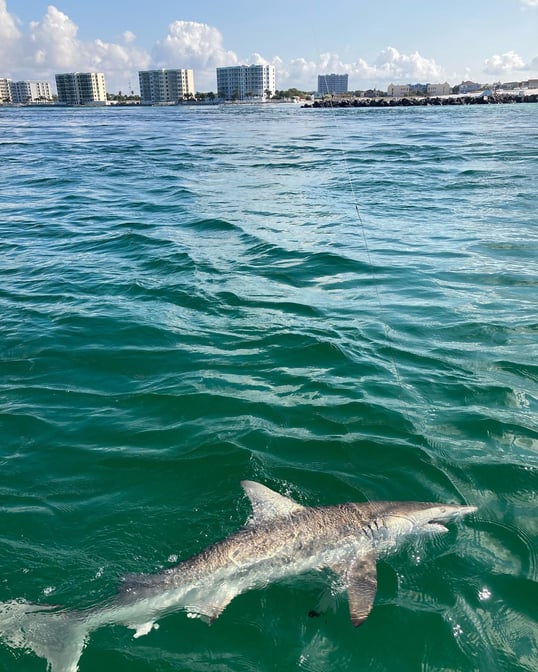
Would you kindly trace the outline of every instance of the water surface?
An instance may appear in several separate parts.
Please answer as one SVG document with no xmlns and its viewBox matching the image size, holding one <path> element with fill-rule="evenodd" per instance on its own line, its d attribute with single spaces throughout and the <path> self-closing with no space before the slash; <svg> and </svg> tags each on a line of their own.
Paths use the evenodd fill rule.
<svg viewBox="0 0 538 672">
<path fill-rule="evenodd" d="M 239 527 L 250 513 L 238 481 L 256 479 L 309 505 L 380 499 L 441 501 L 477 505 L 480 511 L 442 537 L 411 546 L 379 564 L 379 586 L 374 611 L 360 630 L 351 627 L 344 598 L 319 618 L 307 618 L 320 599 L 322 583 L 297 581 L 238 597 L 211 628 L 178 614 L 163 619 L 158 630 L 137 641 L 121 626 L 95 632 L 80 661 L 80 672 L 247 670 L 532 671 L 538 657 L 537 611 L 538 297 L 538 109 L 536 105 L 305 111 L 291 105 L 119 109 L 0 109 L 0 503 L 1 601 L 17 598 L 81 608 L 113 595 L 121 574 L 166 568 Z M 44 671 L 44 661 L 0 646 L 0 670 Z"/>
</svg>

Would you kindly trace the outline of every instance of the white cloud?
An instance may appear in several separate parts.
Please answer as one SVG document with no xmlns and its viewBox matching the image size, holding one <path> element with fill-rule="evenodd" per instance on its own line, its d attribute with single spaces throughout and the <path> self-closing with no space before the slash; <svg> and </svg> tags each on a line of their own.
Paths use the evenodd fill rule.
<svg viewBox="0 0 538 672">
<path fill-rule="evenodd" d="M 6 0 L 0 0 L 0 37 L 1 41 L 0 44 L 13 41 L 19 37 L 20 33 L 16 25 L 16 20 L 7 10 Z"/>
<path fill-rule="evenodd" d="M 195 87 L 200 90 L 215 89 L 216 85 L 215 67 L 233 65 L 239 62 L 237 55 L 232 51 L 226 50 L 223 45 L 223 36 L 217 28 L 202 23 L 178 20 L 170 24 L 168 28 L 168 33 L 163 39 L 156 42 L 152 54 L 152 60 L 154 67 L 191 68 L 195 71 Z"/>
<path fill-rule="evenodd" d="M 196 90 L 214 90 L 216 86 L 215 67 L 242 63 L 273 64 L 276 69 L 278 88 L 296 87 L 311 90 L 317 86 L 317 75 L 330 72 L 348 72 L 352 87 L 381 86 L 391 81 L 436 81 L 442 77 L 442 69 L 434 60 L 425 58 L 418 53 L 402 54 L 392 47 L 385 48 L 371 65 L 362 58 L 347 64 L 337 53 L 322 53 L 316 61 L 297 58 L 284 62 L 278 55 L 268 58 L 257 52 L 242 60 L 234 51 L 225 48 L 223 36 L 217 28 L 204 23 L 177 20 L 169 25 L 166 35 L 155 43 L 151 53 L 138 47 L 135 34 L 126 29 L 119 43 L 106 42 L 100 39 L 85 41 L 78 38 L 78 26 L 70 17 L 53 5 L 49 5 L 46 14 L 39 20 L 30 22 L 25 31 L 20 29 L 15 18 L 7 9 L 6 0 L 0 0 L 0 54 L 4 71 L 0 75 L 21 78 L 44 78 L 52 81 L 55 72 L 94 70 L 105 72 L 108 90 L 125 89 L 128 82 L 137 82 L 139 70 L 151 67 L 188 67 L 194 69 Z"/>
<path fill-rule="evenodd" d="M 367 86 L 381 86 L 387 84 L 392 80 L 405 83 L 424 82 L 436 82 L 444 78 L 443 69 L 432 59 L 428 59 L 415 52 L 411 54 L 403 54 L 390 46 L 380 52 L 374 63 L 370 64 L 362 58 L 350 63 L 344 62 L 338 54 L 329 52 L 321 54 L 317 61 L 309 61 L 303 58 L 292 59 L 289 64 L 278 71 L 277 88 L 286 88 L 290 86 L 295 86 L 309 90 L 316 88 L 318 74 L 326 74 L 334 72 L 348 73 L 350 88 L 363 88 Z"/>
<path fill-rule="evenodd" d="M 26 48 L 27 61 L 42 77 L 51 72 L 85 70 L 104 72 L 108 83 L 123 84 L 122 89 L 139 68 L 147 67 L 150 59 L 148 53 L 138 48 L 134 43 L 135 37 L 133 33 L 127 32 L 123 34 L 124 44 L 107 43 L 99 39 L 88 42 L 77 39 L 78 26 L 65 14 L 51 4 L 42 20 L 30 22 Z"/>
<path fill-rule="evenodd" d="M 411 54 L 400 54 L 397 50 L 392 47 L 387 47 L 387 49 L 383 50 L 376 61 L 376 67 L 380 73 L 390 78 L 404 80 L 414 80 L 424 82 L 430 82 L 439 80 L 443 74 L 442 68 L 432 59 L 428 59 L 420 55 L 417 51 Z"/>
<path fill-rule="evenodd" d="M 122 44 L 108 43 L 98 39 L 91 41 L 83 41 L 78 38 L 78 27 L 68 16 L 53 5 L 49 5 L 47 11 L 41 20 L 29 22 L 26 32 L 21 32 L 13 15 L 8 12 L 5 0 L 0 0 L 0 55 L 3 70 L 0 75 L 15 78 L 27 79 L 42 78 L 52 82 L 55 73 L 66 71 L 104 71 L 109 90 L 125 89 L 129 81 L 137 80 L 137 70 L 150 66 L 150 54 L 135 45 L 135 35 L 129 31 L 124 32 Z"/>
<path fill-rule="evenodd" d="M 528 69 L 528 67 L 522 57 L 513 51 L 509 51 L 501 55 L 496 54 L 485 61 L 484 72 L 495 75 L 501 75 L 512 71 Z"/>
<path fill-rule="evenodd" d="M 255 52 L 246 60 L 248 60 L 248 64 L 263 65 L 267 65 L 274 64 L 265 58 L 260 54 L 256 52 Z"/>
<path fill-rule="evenodd" d="M 350 75 L 354 65 L 344 63 L 338 55 L 334 53 L 325 53 L 320 55 L 318 61 L 309 61 L 301 57 L 293 59 L 287 65 L 283 63 L 278 73 L 278 80 L 277 84 L 278 88 L 288 88 L 288 86 L 295 86 L 309 90 L 315 89 L 317 85 L 317 75 L 337 72 L 348 72 Z"/>
<path fill-rule="evenodd" d="M 194 69 L 196 90 L 215 90 L 216 84 L 215 67 L 243 63 L 274 64 L 279 89 L 294 87 L 310 90 L 316 88 L 318 74 L 337 72 L 349 73 L 350 88 L 384 87 L 391 81 L 398 83 L 433 82 L 446 80 L 448 76 L 442 67 L 433 59 L 422 56 L 419 52 L 402 53 L 392 46 L 382 49 L 374 60 L 369 62 L 362 58 L 347 63 L 338 53 L 326 52 L 313 61 L 300 57 L 285 61 L 277 55 L 270 57 L 256 52 L 246 58 L 225 47 L 223 35 L 216 27 L 203 23 L 177 20 L 170 24 L 164 37 L 155 43 L 151 52 L 137 46 L 137 37 L 132 31 L 125 30 L 118 42 L 106 42 L 101 39 L 86 41 L 79 38 L 77 24 L 66 14 L 53 5 L 49 5 L 43 17 L 24 26 L 8 9 L 6 0 L 0 0 L 0 76 L 24 79 L 40 78 L 52 81 L 56 72 L 95 70 L 105 72 L 107 86 L 110 91 L 125 90 L 129 81 L 136 90 L 139 70 L 155 67 L 188 67 Z M 484 63 L 485 73 L 499 75 L 519 70 L 537 70 L 538 58 L 526 64 L 523 58 L 513 51 L 492 56 Z M 538 6 L 538 0 L 519 0 L 529 7 Z"/>
<path fill-rule="evenodd" d="M 47 12 L 41 21 L 34 21 L 29 24 L 29 47 L 27 57 L 30 62 L 39 66 L 45 65 L 50 68 L 71 68 L 72 64 L 82 64 L 84 57 L 80 44 L 76 37 L 79 27 L 65 14 L 52 5 L 49 5 Z"/>
<path fill-rule="evenodd" d="M 17 27 L 15 18 L 7 11 L 6 0 L 0 0 L 0 62 L 4 64 L 8 69 L 16 62 L 18 55 L 18 44 L 21 38 L 21 34 Z M 1 72 L 0 76 L 5 76 Z"/>
</svg>

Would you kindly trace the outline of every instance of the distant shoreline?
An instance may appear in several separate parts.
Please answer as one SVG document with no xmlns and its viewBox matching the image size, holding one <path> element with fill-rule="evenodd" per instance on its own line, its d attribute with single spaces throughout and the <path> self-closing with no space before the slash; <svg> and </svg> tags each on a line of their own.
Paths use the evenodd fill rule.
<svg viewBox="0 0 538 672">
<path fill-rule="evenodd" d="M 390 97 L 368 98 L 334 99 L 317 100 L 312 103 L 305 103 L 300 107 L 305 108 L 319 109 L 334 108 L 356 108 L 389 107 L 454 106 L 500 104 L 534 103 L 538 103 L 538 92 L 523 94 L 507 94 L 475 95 L 423 97 L 410 97 L 394 98 Z"/>
<path fill-rule="evenodd" d="M 431 97 L 423 96 L 401 97 L 377 97 L 329 98 L 316 100 L 312 102 L 305 100 L 268 100 L 263 102 L 243 101 L 183 101 L 172 104 L 162 105 L 149 105 L 136 102 L 107 103 L 107 104 L 70 105 L 55 102 L 39 103 L 8 103 L 0 104 L 0 109 L 28 108 L 33 109 L 113 109 L 164 107 L 168 108 L 185 106 L 194 107 L 216 107 L 222 105 L 233 106 L 279 104 L 295 104 L 304 109 L 365 108 L 419 107 L 438 106 L 458 106 L 503 104 L 538 103 L 538 90 L 532 88 L 532 92 L 520 93 L 498 92 L 485 95 L 479 94 L 436 96 Z"/>
</svg>

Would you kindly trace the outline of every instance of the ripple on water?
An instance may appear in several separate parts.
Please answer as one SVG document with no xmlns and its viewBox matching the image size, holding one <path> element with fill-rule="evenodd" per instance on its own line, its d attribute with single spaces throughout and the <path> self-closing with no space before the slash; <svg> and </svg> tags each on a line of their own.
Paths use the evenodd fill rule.
<svg viewBox="0 0 538 672">
<path fill-rule="evenodd" d="M 310 505 L 381 499 L 468 502 L 480 510 L 445 535 L 412 545 L 393 559 L 380 562 L 378 594 L 369 621 L 357 631 L 350 626 L 345 599 L 316 618 L 307 617 L 319 602 L 319 585 L 305 580 L 238 597 L 211 629 L 178 613 L 162 620 L 160 629 L 135 644 L 124 628 L 104 629 L 92 636 L 80 665 L 89 669 L 288 670 L 531 670 L 538 651 L 535 626 L 536 544 L 536 355 L 535 106 L 483 106 L 464 109 L 310 110 L 274 105 L 78 110 L 1 109 L 0 124 L 9 143 L 0 143 L 4 183 L 1 201 L 0 376 L 2 495 L 2 601 L 20 597 L 78 608 L 110 598 L 122 573 L 160 570 L 237 529 L 250 513 L 237 483 L 254 477 Z M 0 668 L 15 669 L 11 655 L 0 646 Z"/>
</svg>

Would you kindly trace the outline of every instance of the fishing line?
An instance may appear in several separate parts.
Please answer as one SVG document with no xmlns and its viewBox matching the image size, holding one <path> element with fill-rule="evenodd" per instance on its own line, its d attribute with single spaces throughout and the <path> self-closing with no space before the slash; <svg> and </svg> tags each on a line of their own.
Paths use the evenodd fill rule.
<svg viewBox="0 0 538 672">
<path fill-rule="evenodd" d="M 379 307 L 381 316 L 384 307 L 381 299 L 381 295 L 379 286 L 373 266 L 371 253 L 365 226 L 362 217 L 357 193 L 348 160 L 343 141 L 343 136 L 335 106 L 333 104 L 333 98 L 328 89 L 328 84 L 327 75 L 324 75 L 325 81 L 325 88 L 330 97 L 329 104 L 333 120 L 333 124 L 336 131 L 335 136 L 346 174 L 351 194 L 351 201 L 354 208 L 361 232 L 367 261 L 371 270 L 370 275 L 374 288 L 377 303 Z M 391 330 L 387 322 L 380 317 L 380 321 L 383 328 L 385 339 L 389 347 L 388 357 L 392 373 L 402 393 L 404 392 L 404 385 L 394 358 L 390 352 L 390 346 L 397 344 L 391 334 Z M 410 421 L 405 398 L 402 399 L 405 407 L 405 416 Z"/>
</svg>

